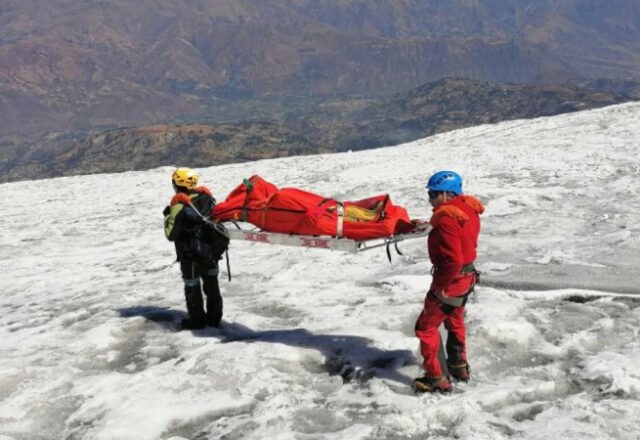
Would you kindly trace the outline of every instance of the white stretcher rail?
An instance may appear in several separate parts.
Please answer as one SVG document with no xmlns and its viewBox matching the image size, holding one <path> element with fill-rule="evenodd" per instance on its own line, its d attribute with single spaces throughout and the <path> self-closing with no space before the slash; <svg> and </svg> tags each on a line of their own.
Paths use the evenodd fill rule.
<svg viewBox="0 0 640 440">
<path fill-rule="evenodd" d="M 243 229 L 237 222 L 233 222 L 233 226 L 227 222 L 227 232 L 232 240 L 240 240 L 260 243 L 334 250 L 353 253 L 381 247 L 387 247 L 387 252 L 389 255 L 389 246 L 393 244 L 397 248 L 397 243 L 405 240 L 417 238 L 426 237 L 432 229 L 431 225 L 427 223 L 421 224 L 413 231 L 409 233 L 372 239 L 363 241 L 357 241 L 345 238 L 337 238 L 325 236 L 311 236 L 266 232 L 254 227 L 251 229 Z"/>
</svg>

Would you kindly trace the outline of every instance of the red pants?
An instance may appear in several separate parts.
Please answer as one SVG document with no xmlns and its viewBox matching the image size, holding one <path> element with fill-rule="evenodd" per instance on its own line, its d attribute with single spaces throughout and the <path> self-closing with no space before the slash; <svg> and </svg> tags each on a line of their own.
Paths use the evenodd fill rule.
<svg viewBox="0 0 640 440">
<path fill-rule="evenodd" d="M 443 375 L 438 358 L 438 353 L 440 346 L 439 326 L 443 321 L 448 332 L 446 347 L 448 363 L 452 365 L 456 365 L 466 362 L 464 307 L 457 307 L 441 304 L 432 294 L 428 294 L 425 300 L 424 307 L 416 323 L 415 334 L 420 340 L 421 353 L 424 359 L 423 365 L 428 377 L 439 377 Z"/>
</svg>

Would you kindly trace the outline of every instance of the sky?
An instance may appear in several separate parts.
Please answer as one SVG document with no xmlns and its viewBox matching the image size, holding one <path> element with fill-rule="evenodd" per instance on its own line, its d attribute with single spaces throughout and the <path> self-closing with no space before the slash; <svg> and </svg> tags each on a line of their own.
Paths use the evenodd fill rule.
<svg viewBox="0 0 640 440">
<path fill-rule="evenodd" d="M 635 439 L 640 438 L 640 329 L 640 103 L 532 120 L 512 121 L 449 132 L 402 145 L 359 152 L 279 159 L 198 169 L 200 180 L 220 201 L 246 177 L 257 174 L 281 187 L 295 187 L 347 201 L 387 193 L 414 218 L 428 219 L 430 210 L 424 185 L 433 171 L 452 168 L 464 176 L 464 191 L 481 199 L 486 206 L 476 262 L 484 278 L 466 309 L 468 354 L 473 376 L 469 383 L 456 383 L 451 395 L 415 395 L 410 386 L 413 378 L 422 375 L 418 343 L 412 331 L 431 279 L 425 238 L 403 242 L 390 265 L 382 249 L 355 254 L 236 241 L 230 247 L 231 283 L 223 267 L 220 278 L 224 305 L 223 328 L 178 332 L 177 325 L 186 314 L 181 280 L 172 245 L 164 238 L 162 210 L 172 195 L 170 167 L 138 172 L 68 177 L 0 185 L 3 202 L 0 226 L 0 440 L 77 439 L 437 439 Z"/>
</svg>

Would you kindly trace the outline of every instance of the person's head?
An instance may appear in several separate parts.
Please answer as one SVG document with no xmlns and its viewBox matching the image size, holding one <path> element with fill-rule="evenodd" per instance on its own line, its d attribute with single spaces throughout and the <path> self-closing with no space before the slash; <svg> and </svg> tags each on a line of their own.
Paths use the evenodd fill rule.
<svg viewBox="0 0 640 440">
<path fill-rule="evenodd" d="M 431 176 L 426 186 L 428 190 L 430 204 L 435 207 L 462 194 L 462 178 L 456 173 L 452 171 L 440 171 Z"/>
<path fill-rule="evenodd" d="M 197 185 L 199 176 L 193 169 L 187 168 L 181 167 L 183 168 L 178 168 L 173 172 L 172 179 L 172 183 L 173 187 L 176 192 L 184 192 L 195 189 Z"/>
</svg>

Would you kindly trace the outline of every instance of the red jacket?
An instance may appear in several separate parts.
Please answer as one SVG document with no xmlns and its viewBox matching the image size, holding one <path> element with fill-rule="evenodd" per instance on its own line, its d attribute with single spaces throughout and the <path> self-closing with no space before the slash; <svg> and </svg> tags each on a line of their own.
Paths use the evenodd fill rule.
<svg viewBox="0 0 640 440">
<path fill-rule="evenodd" d="M 473 263 L 476 258 L 477 241 L 480 230 L 480 220 L 479 215 L 485 211 L 481 202 L 472 196 L 461 195 L 434 208 L 430 223 L 434 227 L 428 238 L 428 249 L 431 261 L 434 267 L 432 283 L 430 289 L 437 293 L 442 293 L 446 296 L 461 296 L 468 292 L 475 281 L 475 273 L 462 274 L 462 266 Z"/>
</svg>

